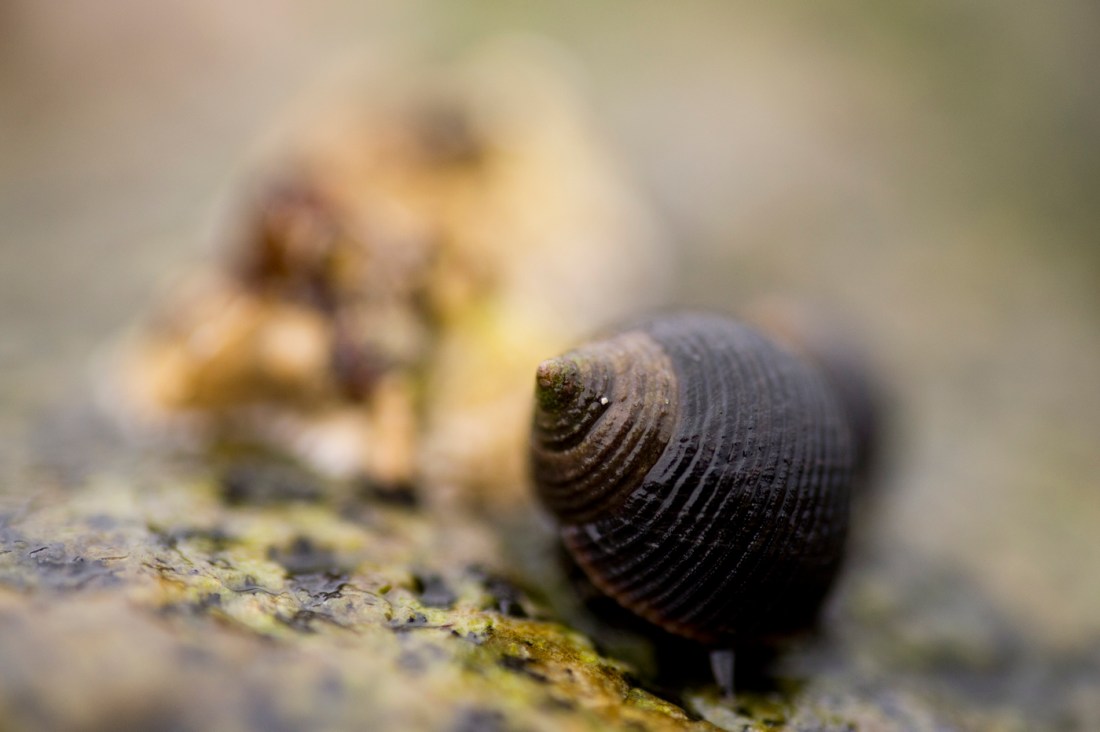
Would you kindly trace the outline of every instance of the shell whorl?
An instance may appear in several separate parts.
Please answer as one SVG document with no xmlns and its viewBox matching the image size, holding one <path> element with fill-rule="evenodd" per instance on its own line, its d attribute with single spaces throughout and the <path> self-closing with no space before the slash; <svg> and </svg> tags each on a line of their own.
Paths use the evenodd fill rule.
<svg viewBox="0 0 1100 732">
<path fill-rule="evenodd" d="M 563 523 L 577 523 L 593 520 L 617 509 L 651 469 L 669 441 L 676 421 L 678 402 L 672 365 L 658 343 L 641 331 L 632 331 L 578 349 L 540 364 L 536 380 L 536 410 L 532 446 L 533 473 L 542 501 Z"/>
<path fill-rule="evenodd" d="M 853 455 L 852 431 L 832 387 L 813 366 L 748 327 L 721 317 L 690 314 L 654 319 L 545 363 L 539 369 L 532 449 L 535 482 L 541 499 L 560 520 L 562 540 L 582 569 L 601 590 L 632 611 L 671 632 L 709 643 L 789 632 L 810 625 L 839 565 L 846 530 Z"/>
</svg>

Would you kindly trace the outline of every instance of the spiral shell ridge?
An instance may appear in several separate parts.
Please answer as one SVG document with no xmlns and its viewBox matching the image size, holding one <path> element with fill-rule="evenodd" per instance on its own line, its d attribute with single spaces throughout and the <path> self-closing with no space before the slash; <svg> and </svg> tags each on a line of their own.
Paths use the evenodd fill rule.
<svg viewBox="0 0 1100 732">
<path fill-rule="evenodd" d="M 539 408 L 536 412 L 532 455 L 535 478 L 543 501 L 564 523 L 588 522 L 618 507 L 654 464 L 671 437 L 677 409 L 670 364 L 655 341 L 641 333 L 628 333 L 542 363 L 538 375 Z M 656 362 L 663 368 L 651 368 Z"/>
<path fill-rule="evenodd" d="M 553 421 L 542 406 L 536 410 L 533 447 L 535 478 L 542 499 L 560 519 L 562 539 L 580 566 L 601 590 L 643 617 L 675 633 L 708 642 L 785 631 L 809 623 L 837 570 L 845 536 L 854 445 L 850 427 L 833 390 L 812 366 L 747 326 L 716 316 L 686 315 L 653 319 L 565 357 L 592 365 L 572 372 L 576 394 L 585 394 L 589 383 L 616 396 L 602 413 L 580 398 L 591 410 L 560 453 L 554 436 L 569 430 L 547 428 Z"/>
</svg>

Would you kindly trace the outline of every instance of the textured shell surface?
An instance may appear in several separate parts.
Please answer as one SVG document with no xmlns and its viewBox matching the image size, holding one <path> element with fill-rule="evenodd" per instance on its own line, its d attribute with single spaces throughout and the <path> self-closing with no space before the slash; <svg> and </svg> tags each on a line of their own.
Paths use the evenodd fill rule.
<svg viewBox="0 0 1100 732">
<path fill-rule="evenodd" d="M 854 451 L 852 430 L 835 391 L 813 365 L 749 327 L 725 317 L 691 313 L 644 320 L 539 365 L 531 451 L 534 480 L 539 497 L 558 520 L 565 547 L 596 586 L 625 607 L 671 633 L 714 644 L 787 634 L 811 625 L 838 570 L 847 529 Z"/>
</svg>

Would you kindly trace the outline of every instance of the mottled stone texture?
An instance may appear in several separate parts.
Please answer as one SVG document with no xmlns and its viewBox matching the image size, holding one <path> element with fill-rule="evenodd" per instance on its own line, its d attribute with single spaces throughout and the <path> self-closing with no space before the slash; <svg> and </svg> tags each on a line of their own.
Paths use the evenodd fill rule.
<svg viewBox="0 0 1100 732">
<path fill-rule="evenodd" d="M 597 729 L 619 725 L 650 729 L 706 728 L 678 707 L 639 688 L 623 664 L 597 654 L 589 640 L 551 619 L 500 571 L 502 557 L 491 527 L 471 516 L 433 516 L 414 507 L 393 506 L 282 466 L 252 471 L 247 478 L 147 464 L 123 473 L 104 474 L 4 501 L 0 523 L 0 715 L 6 729 Z M 273 482 L 298 484 L 283 497 L 270 493 Z M 256 481 L 256 486 L 228 485 L 228 481 Z"/>
<path fill-rule="evenodd" d="M 1090 690 L 1100 677 L 1100 653 L 1092 646 L 1051 660 L 957 571 L 920 557 L 875 559 L 859 550 L 822 635 L 782 655 L 769 678 L 743 671 L 736 700 L 725 700 L 687 660 L 580 607 L 561 575 L 545 524 L 526 511 L 495 521 L 478 512 L 433 509 L 413 485 L 397 500 L 360 483 L 327 480 L 279 457 L 260 453 L 181 460 L 110 442 L 106 426 L 80 416 L 95 442 L 78 462 L 51 466 L 48 454 L 23 478 L 38 490 L 7 490 L 0 501 L 0 711 L 6 729 L 276 729 L 343 728 L 476 730 L 637 729 L 978 730 L 1082 727 L 1096 707 Z M 70 439 L 71 452 L 80 456 L 80 440 Z"/>
</svg>

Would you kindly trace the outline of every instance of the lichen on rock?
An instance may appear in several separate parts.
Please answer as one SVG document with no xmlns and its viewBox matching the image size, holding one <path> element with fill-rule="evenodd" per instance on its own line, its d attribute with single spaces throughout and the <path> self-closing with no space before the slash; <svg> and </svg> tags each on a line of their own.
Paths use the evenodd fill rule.
<svg viewBox="0 0 1100 732">
<path fill-rule="evenodd" d="M 546 612 L 500 573 L 499 551 L 488 528 L 469 517 L 442 518 L 341 493 L 340 486 L 324 485 L 324 499 L 228 504 L 218 477 L 164 469 L 142 481 L 131 475 L 104 476 L 23 502 L 6 501 L 0 520 L 0 646 L 0 706 L 6 722 L 17 728 L 88 728 L 123 721 L 184 729 L 357 726 L 392 729 L 447 729 L 492 719 L 499 729 L 598 729 L 633 721 L 648 729 L 699 729 L 680 708 L 647 696 L 630 681 L 627 667 L 599 655 L 588 640 L 547 617 Z"/>
</svg>

